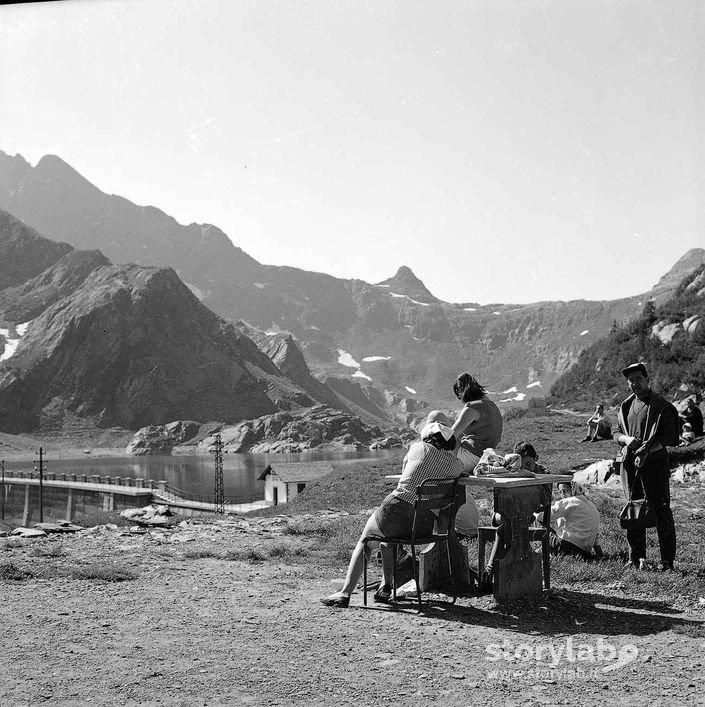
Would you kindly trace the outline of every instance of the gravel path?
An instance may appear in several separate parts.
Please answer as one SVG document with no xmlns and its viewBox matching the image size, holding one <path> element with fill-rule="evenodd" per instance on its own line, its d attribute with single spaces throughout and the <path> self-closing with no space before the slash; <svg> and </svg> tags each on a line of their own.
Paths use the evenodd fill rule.
<svg viewBox="0 0 705 707">
<path fill-rule="evenodd" d="M 696 609 L 674 610 L 672 602 L 624 596 L 617 588 L 598 595 L 560 586 L 538 599 L 500 608 L 490 597 L 461 597 L 454 608 L 434 600 L 424 615 L 417 615 L 413 603 L 362 608 L 362 597 L 355 594 L 349 610 L 324 608 L 316 599 L 331 591 L 330 579 L 306 556 L 258 561 L 253 549 L 263 554 L 294 540 L 281 534 L 281 520 L 264 519 L 256 522 L 186 523 L 174 530 L 137 531 L 103 526 L 73 535 L 35 540 L 0 539 L 0 566 L 36 575 L 22 580 L 0 579 L 1 705 L 157 705 L 315 705 L 444 704 L 449 705 L 630 704 L 700 704 L 705 660 L 705 616 Z M 77 578 L 76 567 L 86 571 L 99 566 L 134 571 L 138 578 L 120 582 Z"/>
</svg>

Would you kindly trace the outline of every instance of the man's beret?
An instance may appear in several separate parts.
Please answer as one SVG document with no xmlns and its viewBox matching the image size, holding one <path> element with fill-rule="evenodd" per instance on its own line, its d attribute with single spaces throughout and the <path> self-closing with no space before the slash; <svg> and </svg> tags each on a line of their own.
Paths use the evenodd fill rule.
<svg viewBox="0 0 705 707">
<path fill-rule="evenodd" d="M 649 377 L 645 365 L 642 363 L 633 363 L 628 366 L 621 371 L 622 375 L 627 378 L 634 373 L 640 372 L 645 377 Z"/>
</svg>

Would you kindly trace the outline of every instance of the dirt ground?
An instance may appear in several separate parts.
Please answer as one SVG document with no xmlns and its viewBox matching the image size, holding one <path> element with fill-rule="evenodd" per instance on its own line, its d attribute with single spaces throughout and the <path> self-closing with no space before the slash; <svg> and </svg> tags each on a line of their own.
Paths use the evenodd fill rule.
<svg viewBox="0 0 705 707">
<path fill-rule="evenodd" d="M 600 594 L 583 591 L 574 583 L 518 604 L 499 606 L 488 596 L 466 596 L 450 607 L 436 594 L 420 616 L 411 602 L 363 607 L 361 594 L 354 595 L 349 609 L 326 609 L 317 599 L 332 591 L 330 573 L 321 571 L 295 537 L 284 535 L 282 517 L 245 520 L 234 517 L 215 522 L 186 521 L 172 530 L 101 526 L 74 534 L 35 539 L 0 538 L 0 563 L 6 574 L 0 581 L 0 705 L 242 705 L 498 704 L 503 705 L 580 704 L 705 704 L 702 691 L 705 659 L 705 615 L 700 607 L 668 597 L 643 599 L 625 595 L 617 580 Z M 134 579 L 109 581 L 132 570 Z"/>
</svg>

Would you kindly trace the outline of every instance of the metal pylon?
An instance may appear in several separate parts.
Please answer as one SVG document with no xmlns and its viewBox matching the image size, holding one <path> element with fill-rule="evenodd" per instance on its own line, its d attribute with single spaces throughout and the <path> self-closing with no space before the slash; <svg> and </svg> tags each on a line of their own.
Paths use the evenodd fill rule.
<svg viewBox="0 0 705 707">
<path fill-rule="evenodd" d="M 216 434 L 214 442 L 212 446 L 212 450 L 214 454 L 215 476 L 215 497 L 214 501 L 216 513 L 224 514 L 224 492 L 223 469 L 223 452 L 222 454 L 223 445 L 220 434 Z"/>
</svg>

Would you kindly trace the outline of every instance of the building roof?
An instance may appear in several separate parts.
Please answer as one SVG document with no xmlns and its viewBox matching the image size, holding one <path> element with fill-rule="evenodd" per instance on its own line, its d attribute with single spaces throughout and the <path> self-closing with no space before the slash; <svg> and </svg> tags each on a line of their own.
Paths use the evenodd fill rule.
<svg viewBox="0 0 705 707">
<path fill-rule="evenodd" d="M 276 463 L 269 464 L 260 475 L 258 479 L 263 480 L 271 473 L 277 475 L 280 479 L 286 483 L 293 483 L 313 481 L 321 478 L 325 476 L 334 469 L 329 462 L 318 462 Z"/>
</svg>

